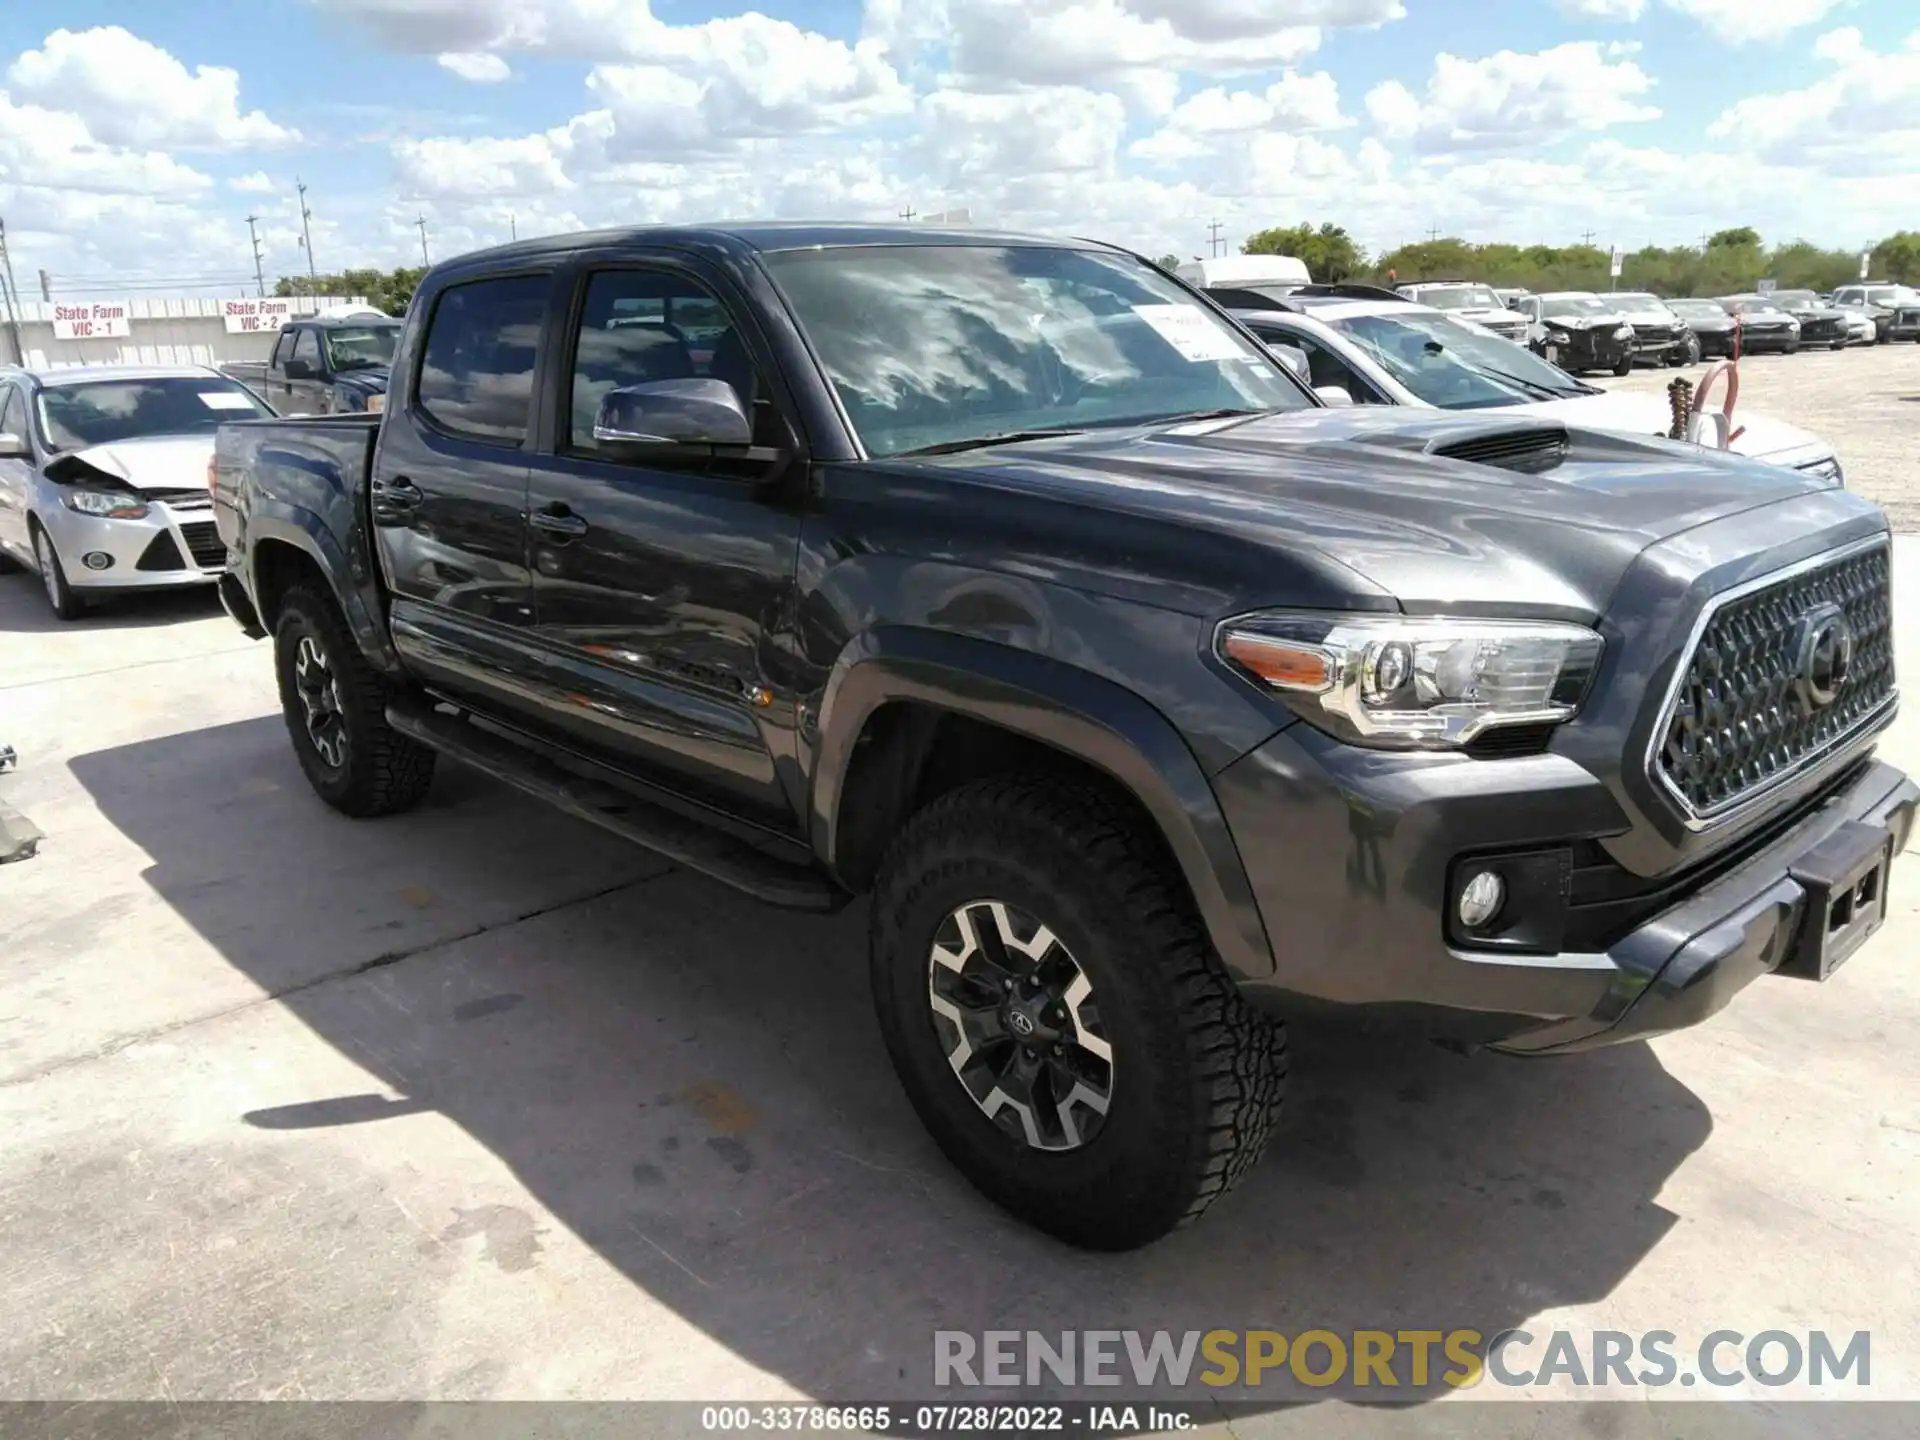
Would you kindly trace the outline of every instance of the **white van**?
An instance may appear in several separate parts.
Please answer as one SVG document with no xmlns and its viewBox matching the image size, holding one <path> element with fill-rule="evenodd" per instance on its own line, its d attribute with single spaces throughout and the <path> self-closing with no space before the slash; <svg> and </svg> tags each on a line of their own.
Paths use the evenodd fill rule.
<svg viewBox="0 0 1920 1440">
<path fill-rule="evenodd" d="M 1311 284 L 1312 280 L 1306 264 L 1296 257 L 1275 255 L 1237 255 L 1190 261 L 1179 265 L 1175 273 L 1182 280 L 1201 289 L 1247 289 L 1271 287 L 1277 290 Z"/>
</svg>

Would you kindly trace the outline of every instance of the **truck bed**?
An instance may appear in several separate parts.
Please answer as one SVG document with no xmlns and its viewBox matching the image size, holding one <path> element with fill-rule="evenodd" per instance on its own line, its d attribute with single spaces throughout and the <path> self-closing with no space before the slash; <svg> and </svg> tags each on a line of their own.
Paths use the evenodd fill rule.
<svg viewBox="0 0 1920 1440">
<path fill-rule="evenodd" d="M 343 553 L 349 551 L 362 517 L 379 415 L 355 414 L 236 422 L 220 425 L 216 437 L 212 490 L 221 537 L 232 550 L 244 550 L 245 528 L 256 517 L 276 517 L 328 535 Z"/>
</svg>

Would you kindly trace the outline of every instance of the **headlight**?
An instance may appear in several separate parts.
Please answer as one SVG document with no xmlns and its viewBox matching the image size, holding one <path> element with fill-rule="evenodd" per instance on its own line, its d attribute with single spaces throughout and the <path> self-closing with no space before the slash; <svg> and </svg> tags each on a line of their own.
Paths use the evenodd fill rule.
<svg viewBox="0 0 1920 1440">
<path fill-rule="evenodd" d="M 1833 481 L 1836 485 L 1844 488 L 1845 480 L 1843 468 L 1836 456 L 1799 466 L 1801 472 Z"/>
<path fill-rule="evenodd" d="M 68 490 L 61 495 L 62 503 L 69 509 L 81 514 L 102 518 L 125 519 L 138 519 L 147 516 L 150 508 L 148 504 L 123 492 L 114 492 L 87 490 Z"/>
<path fill-rule="evenodd" d="M 1546 328 L 1547 337 L 1552 340 L 1563 341 L 1571 339 L 1571 332 L 1563 326 L 1548 324 Z"/>
<path fill-rule="evenodd" d="M 1795 320 L 1788 320 L 1788 329 L 1794 333 L 1798 333 L 1801 327 L 1799 322 Z"/>
<path fill-rule="evenodd" d="M 1280 695 L 1304 719 L 1342 740 L 1377 748 L 1445 749 L 1462 746 L 1487 730 L 1503 726 L 1565 722 L 1578 712 L 1601 655 L 1602 638 L 1584 627 L 1558 623 L 1272 612 L 1225 622 L 1215 642 L 1221 659 L 1247 679 Z"/>
<path fill-rule="evenodd" d="M 1614 331 L 1614 337 L 1618 339 L 1628 339 L 1632 338 L 1634 332 L 1632 326 L 1623 324 Z"/>
<path fill-rule="evenodd" d="M 385 394 L 371 394 L 366 397 L 365 407 L 366 411 L 374 413 L 381 413 L 384 409 Z"/>
</svg>

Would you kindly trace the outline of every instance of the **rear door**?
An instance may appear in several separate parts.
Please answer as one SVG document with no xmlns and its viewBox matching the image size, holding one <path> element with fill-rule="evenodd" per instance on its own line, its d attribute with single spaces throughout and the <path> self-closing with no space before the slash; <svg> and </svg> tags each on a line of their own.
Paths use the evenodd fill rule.
<svg viewBox="0 0 1920 1440">
<path fill-rule="evenodd" d="M 555 280 L 551 269 L 451 282 L 427 300 L 424 335 L 408 341 L 395 374 L 396 402 L 381 424 L 370 495 L 374 531 L 392 601 L 391 620 L 396 645 L 414 669 L 448 689 L 508 705 L 535 608 L 526 552 L 527 454 L 534 428 L 534 394 Z"/>
<path fill-rule="evenodd" d="M 791 832 L 799 821 L 776 773 L 774 755 L 786 751 L 793 727 L 793 695 L 779 680 L 782 636 L 790 628 L 802 488 L 791 483 L 799 432 L 788 401 L 767 382 L 777 373 L 748 308 L 718 274 L 663 256 L 656 263 L 582 264 L 572 284 L 569 333 L 560 348 L 551 438 L 534 457 L 528 506 L 539 641 L 560 699 L 550 719 L 573 742 L 633 771 L 657 770 L 664 783 L 755 822 Z M 727 456 L 688 450 L 611 453 L 593 439 L 600 397 L 615 386 L 710 376 L 730 382 L 755 420 L 754 448 Z"/>
</svg>

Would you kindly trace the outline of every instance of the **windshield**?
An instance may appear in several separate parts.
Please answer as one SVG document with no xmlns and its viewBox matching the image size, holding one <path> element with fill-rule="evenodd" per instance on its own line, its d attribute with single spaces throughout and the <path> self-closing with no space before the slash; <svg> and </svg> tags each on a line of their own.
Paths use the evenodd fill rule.
<svg viewBox="0 0 1920 1440">
<path fill-rule="evenodd" d="M 765 258 L 868 453 L 879 456 L 993 440 L 1026 432 L 1144 423 L 1204 412 L 1310 408 L 1312 401 L 1257 344 L 1158 272 L 1125 255 L 1055 248 L 948 245 L 831 248 L 774 253 Z"/>
<path fill-rule="evenodd" d="M 1916 299 L 1916 292 L 1904 286 L 1891 286 L 1889 287 L 1875 287 L 1868 292 L 1867 297 L 1869 303 L 1880 305 L 1897 305 L 1911 303 Z"/>
<path fill-rule="evenodd" d="M 1501 309 L 1505 308 L 1498 296 L 1488 286 L 1459 286 L 1421 287 L 1417 293 L 1417 302 L 1442 310 L 1481 309 Z"/>
<path fill-rule="evenodd" d="M 1530 400 L 1591 393 L 1590 389 L 1511 341 L 1477 333 L 1443 315 L 1399 314 L 1350 316 L 1328 321 L 1421 400 L 1445 409 L 1470 409 L 1512 405 Z"/>
<path fill-rule="evenodd" d="M 1573 317 L 1612 314 L 1612 307 L 1595 296 L 1576 296 L 1550 297 L 1543 302 L 1544 315 Z"/>
<path fill-rule="evenodd" d="M 1667 303 L 1651 293 L 1641 292 L 1621 292 L 1610 297 L 1616 308 L 1638 311 L 1651 311 L 1658 312 L 1667 310 Z"/>
<path fill-rule="evenodd" d="M 1683 299 L 1667 302 L 1670 309 L 1685 318 L 1712 319 L 1727 319 L 1727 312 L 1719 303 L 1709 300 Z"/>
<path fill-rule="evenodd" d="M 1798 306 L 1804 308 L 1817 306 L 1819 302 L 1813 292 L 1802 290 L 1775 291 L 1771 297 L 1776 304 L 1788 306 Z"/>
<path fill-rule="evenodd" d="M 274 413 L 240 384 L 210 375 L 202 377 L 173 377 L 50 385 L 39 393 L 38 417 L 47 449 L 58 452 L 138 438 L 210 434 L 224 421 L 270 417 Z"/>
<path fill-rule="evenodd" d="M 1776 307 L 1770 299 L 1747 298 L 1737 298 L 1725 302 L 1727 308 L 1734 314 L 1741 315 L 1775 313 Z"/>
<path fill-rule="evenodd" d="M 363 368 L 388 367 L 392 364 L 401 328 L 398 324 L 332 328 L 323 332 L 330 369 L 336 372 Z"/>
</svg>

